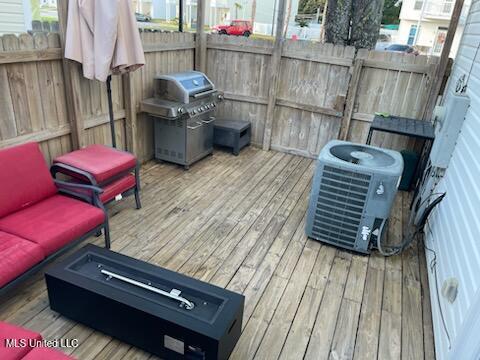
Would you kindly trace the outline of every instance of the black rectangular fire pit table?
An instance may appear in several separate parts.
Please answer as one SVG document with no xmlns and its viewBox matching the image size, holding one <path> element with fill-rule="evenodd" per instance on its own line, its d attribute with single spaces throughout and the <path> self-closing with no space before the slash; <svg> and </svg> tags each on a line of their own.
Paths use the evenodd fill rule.
<svg viewBox="0 0 480 360">
<path fill-rule="evenodd" d="M 238 294 L 132 258 L 112 251 L 89 244 L 65 260 L 48 270 L 45 274 L 51 309 L 67 317 L 161 357 L 169 359 L 228 359 L 241 333 L 244 302 L 244 297 Z"/>
</svg>

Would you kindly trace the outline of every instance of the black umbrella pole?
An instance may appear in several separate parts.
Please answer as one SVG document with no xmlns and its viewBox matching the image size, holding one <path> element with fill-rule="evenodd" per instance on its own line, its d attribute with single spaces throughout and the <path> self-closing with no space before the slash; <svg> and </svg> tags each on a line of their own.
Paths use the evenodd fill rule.
<svg viewBox="0 0 480 360">
<path fill-rule="evenodd" d="M 111 132 L 112 144 L 113 147 L 116 148 L 116 143 L 115 128 L 113 110 L 112 98 L 111 83 L 112 78 L 110 74 L 107 78 L 106 82 L 107 88 L 107 95 L 108 101 L 109 115 Z"/>
</svg>

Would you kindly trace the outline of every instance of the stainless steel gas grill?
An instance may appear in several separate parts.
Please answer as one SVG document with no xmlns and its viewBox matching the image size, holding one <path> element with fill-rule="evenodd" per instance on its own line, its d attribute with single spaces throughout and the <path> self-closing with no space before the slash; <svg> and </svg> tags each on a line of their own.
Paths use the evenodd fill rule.
<svg viewBox="0 0 480 360">
<path fill-rule="evenodd" d="M 191 71 L 173 74 L 156 76 L 154 80 L 154 97 L 141 101 L 140 110 L 151 115 L 154 123 L 155 158 L 183 165 L 187 169 L 194 162 L 212 153 L 213 149 L 213 123 L 215 119 L 212 115 L 218 103 L 223 97 L 221 93 L 215 89 L 214 85 L 202 72 Z"/>
</svg>

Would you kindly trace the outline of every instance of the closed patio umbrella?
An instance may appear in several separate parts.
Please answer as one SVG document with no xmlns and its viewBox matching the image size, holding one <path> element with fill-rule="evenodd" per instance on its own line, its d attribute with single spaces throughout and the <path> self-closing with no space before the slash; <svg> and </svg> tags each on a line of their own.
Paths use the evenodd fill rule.
<svg viewBox="0 0 480 360">
<path fill-rule="evenodd" d="M 112 145 L 116 147 L 113 113 L 111 93 L 111 74 L 120 74 L 135 70 L 145 64 L 144 54 L 134 14 L 131 5 L 131 0 L 69 0 L 65 50 L 65 57 L 83 64 L 83 77 L 106 82 L 109 108 L 110 123 L 112 134 Z"/>
</svg>

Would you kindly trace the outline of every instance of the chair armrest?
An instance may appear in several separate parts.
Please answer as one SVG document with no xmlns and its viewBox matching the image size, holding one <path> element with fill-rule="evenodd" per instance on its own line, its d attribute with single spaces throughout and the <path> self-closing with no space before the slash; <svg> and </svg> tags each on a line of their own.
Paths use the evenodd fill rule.
<svg viewBox="0 0 480 360">
<path fill-rule="evenodd" d="M 60 163 L 53 163 L 50 168 L 50 173 L 55 180 L 57 172 L 58 173 L 62 173 L 71 177 L 76 177 L 71 174 L 75 174 L 79 175 L 87 180 L 93 185 L 98 185 L 94 177 L 89 173 L 85 171 L 72 166 Z"/>
<path fill-rule="evenodd" d="M 58 188 L 60 192 L 77 198 L 87 202 L 101 209 L 106 213 L 106 211 L 99 197 L 99 194 L 103 193 L 103 189 L 93 185 L 84 184 L 68 182 L 54 179 L 54 181 Z"/>
</svg>

